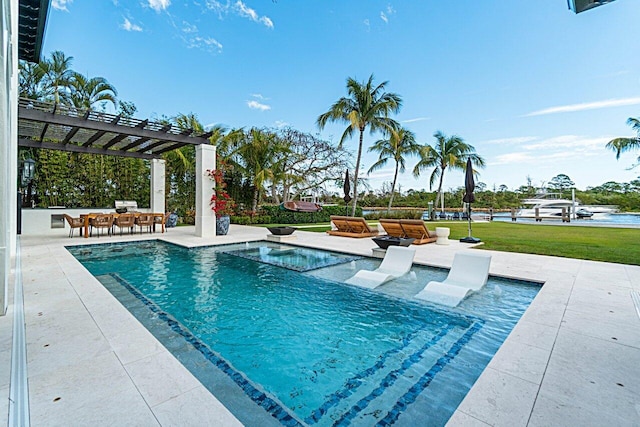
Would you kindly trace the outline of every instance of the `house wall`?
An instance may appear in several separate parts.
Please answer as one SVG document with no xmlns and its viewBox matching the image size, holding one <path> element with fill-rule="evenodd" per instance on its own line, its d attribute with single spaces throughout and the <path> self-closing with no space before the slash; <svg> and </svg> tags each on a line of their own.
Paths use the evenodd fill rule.
<svg viewBox="0 0 640 427">
<path fill-rule="evenodd" d="M 7 295 L 13 257 L 16 249 L 16 219 L 17 171 L 17 131 L 18 53 L 17 44 L 18 12 L 18 0 L 10 0 L 1 2 L 0 31 L 0 202 L 0 315 L 4 315 L 7 308 Z"/>
</svg>

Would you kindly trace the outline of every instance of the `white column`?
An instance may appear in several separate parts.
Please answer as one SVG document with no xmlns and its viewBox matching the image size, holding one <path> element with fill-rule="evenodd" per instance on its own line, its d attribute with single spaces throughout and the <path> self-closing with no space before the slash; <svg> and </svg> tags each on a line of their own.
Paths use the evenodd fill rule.
<svg viewBox="0 0 640 427">
<path fill-rule="evenodd" d="M 151 164 L 151 181 L 150 204 L 151 213 L 165 213 L 166 210 L 165 205 L 165 169 L 166 161 L 162 159 L 152 159 Z"/>
<path fill-rule="evenodd" d="M 211 208 L 210 203 L 211 198 L 214 193 L 214 181 L 208 177 L 206 170 L 216 170 L 216 146 L 205 144 L 196 145 L 196 214 L 195 221 L 197 237 L 212 237 L 216 235 L 216 219 L 215 214 Z"/>
<path fill-rule="evenodd" d="M 0 198 L 3 202 L 0 206 L 0 315 L 4 315 L 7 308 L 7 299 L 9 279 L 16 250 L 17 170 L 17 116 L 18 82 L 18 61 L 17 56 L 18 48 L 18 0 L 11 0 L 7 2 L 3 1 L 1 6 L 0 21 L 0 133 Z"/>
</svg>

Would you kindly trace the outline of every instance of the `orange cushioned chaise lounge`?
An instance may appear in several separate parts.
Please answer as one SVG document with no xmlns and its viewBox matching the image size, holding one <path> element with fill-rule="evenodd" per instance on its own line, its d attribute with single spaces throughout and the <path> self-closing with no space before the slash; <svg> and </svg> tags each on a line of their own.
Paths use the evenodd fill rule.
<svg viewBox="0 0 640 427">
<path fill-rule="evenodd" d="M 367 223 L 364 218 L 360 217 L 334 216 L 331 216 L 331 220 L 337 230 L 329 230 L 327 233 L 334 236 L 338 236 L 359 238 L 372 237 L 378 235 L 377 230 L 372 229 Z"/>
<path fill-rule="evenodd" d="M 429 231 L 425 225 L 424 221 L 420 220 L 406 220 L 404 219 L 399 221 L 406 236 L 404 237 L 415 238 L 414 242 L 412 243 L 417 245 L 435 242 L 438 239 L 435 233 Z"/>
</svg>

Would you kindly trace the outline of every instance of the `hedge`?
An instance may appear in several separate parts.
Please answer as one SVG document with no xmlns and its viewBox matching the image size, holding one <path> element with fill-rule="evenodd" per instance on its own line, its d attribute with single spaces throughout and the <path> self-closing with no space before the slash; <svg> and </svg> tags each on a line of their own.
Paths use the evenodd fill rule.
<svg viewBox="0 0 640 427">
<path fill-rule="evenodd" d="M 330 215 L 350 215 L 352 207 L 347 208 L 344 206 L 324 206 L 322 210 L 318 212 L 294 212 L 281 209 L 279 205 L 275 206 L 262 206 L 261 208 L 263 216 L 269 216 L 272 224 L 290 224 L 313 223 L 325 223 L 330 221 Z M 362 208 L 358 207 L 356 209 L 356 216 L 362 216 Z"/>
</svg>

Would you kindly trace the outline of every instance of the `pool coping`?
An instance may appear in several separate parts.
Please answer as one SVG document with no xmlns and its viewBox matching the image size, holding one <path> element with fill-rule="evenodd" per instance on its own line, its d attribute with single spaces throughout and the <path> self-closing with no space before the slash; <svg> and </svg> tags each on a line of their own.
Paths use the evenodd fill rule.
<svg viewBox="0 0 640 427">
<path fill-rule="evenodd" d="M 554 257 L 489 251 L 493 256 L 491 275 L 545 283 L 540 292 L 451 418 L 448 425 L 522 425 L 630 423 L 639 416 L 635 405 L 639 399 L 640 369 L 640 338 L 636 332 L 639 322 L 629 291 L 640 290 L 640 267 Z M 61 424 L 76 421 L 117 421 L 125 412 L 128 422 L 139 420 L 141 425 L 170 425 L 179 419 L 181 423 L 209 421 L 211 425 L 240 425 L 238 421 L 135 319 L 62 247 L 72 244 L 102 243 L 95 239 L 31 238 L 22 239 L 30 394 L 32 423 Z M 261 228 L 232 226 L 230 235 L 207 239 L 196 238 L 191 227 L 174 228 L 164 235 L 129 236 L 105 238 L 104 242 L 157 239 L 188 247 L 265 240 L 267 231 Z M 285 243 L 368 256 L 372 245 L 370 239 L 351 239 L 298 230 L 296 242 Z M 416 263 L 449 268 L 456 250 L 467 250 L 468 245 L 453 242 L 448 246 L 426 245 L 416 247 Z M 0 319 L 0 340 L 10 337 L 12 306 L 8 315 Z M 109 384 L 96 383 L 95 378 L 77 377 L 82 371 L 109 377 Z M 8 376 L 3 371 L 1 388 L 4 397 L 8 390 Z M 122 406 L 122 396 L 130 396 L 129 404 Z M 3 361 L 9 356 L 2 350 L 0 357 Z M 54 402 L 57 393 L 63 398 Z"/>
</svg>

